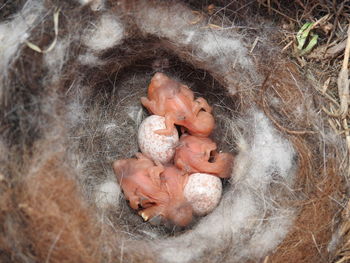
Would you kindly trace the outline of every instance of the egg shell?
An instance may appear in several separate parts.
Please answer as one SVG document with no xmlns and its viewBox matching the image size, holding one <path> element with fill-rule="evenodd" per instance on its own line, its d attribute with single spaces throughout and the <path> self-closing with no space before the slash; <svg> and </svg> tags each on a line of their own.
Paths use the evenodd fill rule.
<svg viewBox="0 0 350 263">
<path fill-rule="evenodd" d="M 220 200 L 222 193 L 222 184 L 221 179 L 213 175 L 202 173 L 195 173 L 190 175 L 187 183 L 184 189 L 184 195 L 188 202 L 192 205 L 194 214 L 201 216 L 203 216 L 213 211 L 218 204 Z"/>
<path fill-rule="evenodd" d="M 154 131 L 166 128 L 165 123 L 165 118 L 161 116 L 156 115 L 152 115 L 143 120 L 139 128 L 138 135 L 138 139 L 139 147 L 142 153 L 154 161 L 158 161 L 164 164 L 169 162 L 174 156 L 175 152 L 175 148 L 179 141 L 179 136 L 177 131 L 175 128 L 173 134 L 169 136 L 156 134 Z"/>
</svg>

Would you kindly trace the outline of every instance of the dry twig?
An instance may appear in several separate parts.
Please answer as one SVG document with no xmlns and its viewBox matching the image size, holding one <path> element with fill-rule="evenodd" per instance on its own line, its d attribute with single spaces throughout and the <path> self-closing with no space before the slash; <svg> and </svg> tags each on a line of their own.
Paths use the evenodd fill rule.
<svg viewBox="0 0 350 263">
<path fill-rule="evenodd" d="M 347 37 L 347 42 L 344 54 L 344 58 L 341 70 L 338 76 L 337 82 L 339 98 L 340 98 L 340 108 L 339 115 L 343 120 L 346 116 L 348 111 L 349 97 L 349 80 L 348 67 L 350 48 L 350 25 L 348 26 Z"/>
<path fill-rule="evenodd" d="M 270 13 L 271 11 L 271 10 L 285 18 L 296 23 L 298 23 L 298 21 L 286 15 L 280 11 L 270 6 L 272 5 L 268 4 L 270 3 L 266 4 L 261 1 L 258 2 L 265 7 L 267 7 Z"/>
</svg>

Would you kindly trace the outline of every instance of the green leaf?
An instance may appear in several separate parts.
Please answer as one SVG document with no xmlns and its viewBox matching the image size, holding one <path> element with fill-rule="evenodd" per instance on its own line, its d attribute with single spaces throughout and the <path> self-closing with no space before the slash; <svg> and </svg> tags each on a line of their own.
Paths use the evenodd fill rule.
<svg viewBox="0 0 350 263">
<path fill-rule="evenodd" d="M 307 44 L 306 48 L 301 51 L 300 55 L 303 55 L 309 53 L 316 44 L 317 44 L 318 36 L 317 34 L 312 34 L 312 36 L 311 41 L 310 39 L 308 46 Z"/>
<path fill-rule="evenodd" d="M 298 32 L 296 38 L 297 38 L 298 46 L 297 45 L 298 50 L 302 50 L 308 37 L 313 25 L 314 25 L 314 22 L 308 22 L 304 24 Z"/>
</svg>

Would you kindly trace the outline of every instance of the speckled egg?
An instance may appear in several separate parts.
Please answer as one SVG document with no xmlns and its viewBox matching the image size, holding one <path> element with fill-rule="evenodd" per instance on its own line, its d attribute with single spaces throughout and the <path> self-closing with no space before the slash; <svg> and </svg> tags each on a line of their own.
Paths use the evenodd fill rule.
<svg viewBox="0 0 350 263">
<path fill-rule="evenodd" d="M 154 161 L 159 161 L 164 164 L 169 162 L 174 156 L 175 152 L 175 148 L 179 141 L 179 136 L 177 131 L 175 128 L 172 135 L 168 136 L 164 135 L 159 135 L 154 132 L 155 131 L 166 128 L 165 123 L 165 118 L 161 116 L 156 115 L 152 115 L 143 120 L 139 128 L 138 135 L 138 139 L 139 147 L 142 153 Z"/>
<path fill-rule="evenodd" d="M 214 209 L 218 204 L 220 200 L 222 193 L 222 184 L 221 179 L 213 175 L 202 173 L 195 173 L 190 175 L 187 183 L 184 190 L 184 194 L 187 200 L 192 204 L 193 210 L 196 215 L 203 216 L 209 213 L 214 210 Z"/>
</svg>

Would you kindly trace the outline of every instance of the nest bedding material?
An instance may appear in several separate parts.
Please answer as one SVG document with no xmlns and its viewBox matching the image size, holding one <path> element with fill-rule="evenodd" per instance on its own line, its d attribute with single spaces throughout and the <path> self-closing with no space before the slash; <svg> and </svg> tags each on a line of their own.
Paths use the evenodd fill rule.
<svg viewBox="0 0 350 263">
<path fill-rule="evenodd" d="M 322 100 L 294 66 L 284 58 L 275 55 L 278 50 L 268 38 L 273 36 L 269 28 L 261 26 L 258 18 L 247 18 L 241 22 L 261 28 L 261 33 L 214 29 L 209 26 L 207 19 L 180 2 L 144 1 L 94 1 L 60 2 L 58 6 L 50 1 L 28 0 L 18 14 L 0 24 L 1 48 L 1 103 L 0 164 L 1 180 L 0 237 L 1 261 L 9 262 L 108 262 L 117 260 L 127 262 L 240 262 L 267 260 L 273 262 L 290 262 L 291 257 L 296 262 L 329 262 L 333 255 L 327 249 L 332 233 L 332 221 L 338 209 L 337 192 L 342 191 L 340 163 L 347 156 L 343 140 L 332 132 L 320 111 Z M 138 125 L 146 115 L 138 99 L 145 94 L 148 82 L 155 71 L 162 71 L 184 82 L 213 105 L 217 126 L 213 136 L 222 150 L 234 152 L 236 156 L 231 180 L 225 183 L 224 194 L 218 207 L 210 214 L 197 220 L 188 229 L 178 230 L 152 226 L 146 223 L 128 208 L 117 184 L 111 166 L 112 160 L 131 157 L 138 150 L 136 135 Z M 49 47 L 55 37 L 53 16 L 59 12 L 57 41 L 51 51 L 43 54 L 34 49 L 28 42 L 40 47 Z M 257 35 L 263 40 L 251 53 L 249 48 Z"/>
</svg>

